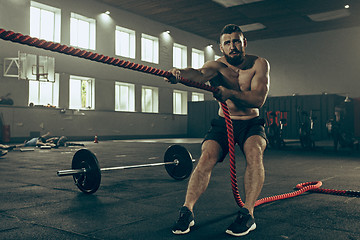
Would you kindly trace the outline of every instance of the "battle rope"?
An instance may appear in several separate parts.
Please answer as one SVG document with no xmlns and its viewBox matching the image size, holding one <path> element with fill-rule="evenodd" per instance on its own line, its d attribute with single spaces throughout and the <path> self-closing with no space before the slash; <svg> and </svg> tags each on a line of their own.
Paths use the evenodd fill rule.
<svg viewBox="0 0 360 240">
<path fill-rule="evenodd" d="M 0 29 L 0 38 L 4 40 L 10 41 L 51 51 L 61 53 L 78 57 L 94 61 L 116 66 L 142 72 L 164 77 L 169 78 L 174 77 L 170 72 L 126 61 L 96 53 L 90 52 L 76 48 L 32 37 L 11 31 L 7 31 L 1 28 Z M 358 191 L 327 189 L 320 189 L 322 182 L 318 181 L 316 182 L 311 182 L 301 183 L 296 186 L 298 190 L 293 192 L 269 197 L 263 198 L 256 201 L 255 206 L 258 206 L 265 203 L 273 201 L 297 196 L 307 191 L 318 192 L 332 194 L 356 196 L 360 196 L 360 192 Z M 241 199 L 238 189 L 236 174 L 235 155 L 235 147 L 232 121 L 230 115 L 227 105 L 223 102 L 220 103 L 225 117 L 228 138 L 230 165 L 230 170 L 232 190 L 235 200 L 240 207 L 245 206 Z M 216 93 L 218 89 L 211 86 L 181 78 L 180 81 L 184 85 L 201 89 L 215 93 Z"/>
</svg>

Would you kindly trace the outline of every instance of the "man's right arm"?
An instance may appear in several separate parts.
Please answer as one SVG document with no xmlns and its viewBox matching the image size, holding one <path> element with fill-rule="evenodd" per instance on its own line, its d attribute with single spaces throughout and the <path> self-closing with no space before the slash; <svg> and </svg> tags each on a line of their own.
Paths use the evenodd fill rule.
<svg viewBox="0 0 360 240">
<path fill-rule="evenodd" d="M 175 68 L 169 71 L 175 77 L 171 79 L 165 79 L 168 81 L 172 83 L 178 83 L 182 77 L 183 78 L 196 82 L 203 83 L 207 82 L 214 78 L 218 76 L 219 72 L 218 71 L 218 63 L 214 61 L 209 62 L 205 63 L 203 67 L 199 69 L 190 68 L 180 69 Z"/>
</svg>

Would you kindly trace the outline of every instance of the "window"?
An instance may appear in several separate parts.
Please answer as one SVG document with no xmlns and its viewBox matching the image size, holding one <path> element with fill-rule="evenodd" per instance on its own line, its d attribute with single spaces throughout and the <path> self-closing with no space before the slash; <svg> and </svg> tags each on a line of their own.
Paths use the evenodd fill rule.
<svg viewBox="0 0 360 240">
<path fill-rule="evenodd" d="M 173 92 L 173 113 L 176 114 L 187 114 L 187 92 L 183 91 L 175 90 Z"/>
<path fill-rule="evenodd" d="M 94 109 L 94 87 L 95 79 L 83 77 L 74 76 L 70 76 L 70 82 L 69 86 L 70 88 L 69 93 L 70 97 L 69 102 L 69 108 L 72 109 Z"/>
<path fill-rule="evenodd" d="M 135 110 L 135 93 L 134 95 L 135 89 L 135 85 L 133 84 L 119 82 L 115 82 L 115 111 L 127 111 L 134 112 Z"/>
<path fill-rule="evenodd" d="M 144 34 L 142 34 L 141 43 L 141 49 L 142 47 L 141 54 L 141 60 L 143 61 L 155 63 L 159 64 L 159 42 L 158 38 Z"/>
<path fill-rule="evenodd" d="M 60 42 L 61 24 L 61 10 L 53 7 L 32 1 L 31 0 L 30 13 L 30 36 L 35 37 L 49 41 Z"/>
<path fill-rule="evenodd" d="M 198 69 L 202 67 L 204 64 L 204 51 L 201 51 L 193 48 L 192 51 L 192 68 Z"/>
<path fill-rule="evenodd" d="M 115 54 L 121 56 L 129 58 L 135 58 L 135 31 L 128 29 L 122 27 L 116 26 L 115 35 L 115 42 L 116 46 L 115 50 Z"/>
<path fill-rule="evenodd" d="M 193 92 L 192 95 L 192 101 L 195 102 L 200 101 L 204 101 L 204 94 L 200 93 Z"/>
<path fill-rule="evenodd" d="M 145 112 L 158 113 L 158 88 L 153 87 L 143 86 L 142 89 L 142 112 Z"/>
<path fill-rule="evenodd" d="M 186 68 L 187 66 L 187 47 L 179 44 L 174 43 L 173 48 L 173 67 L 180 68 Z"/>
<path fill-rule="evenodd" d="M 215 58 L 215 61 L 220 58 L 222 57 L 218 55 L 215 55 L 214 60 Z"/>
<path fill-rule="evenodd" d="M 75 13 L 71 13 L 70 26 L 70 45 L 86 49 L 90 49 L 95 50 L 95 20 L 90 18 L 85 17 Z"/>
<path fill-rule="evenodd" d="M 59 74 L 55 74 L 55 81 L 53 82 L 37 81 L 29 81 L 29 104 L 31 103 L 35 105 L 49 105 L 53 106 L 58 107 L 59 99 Z"/>
</svg>

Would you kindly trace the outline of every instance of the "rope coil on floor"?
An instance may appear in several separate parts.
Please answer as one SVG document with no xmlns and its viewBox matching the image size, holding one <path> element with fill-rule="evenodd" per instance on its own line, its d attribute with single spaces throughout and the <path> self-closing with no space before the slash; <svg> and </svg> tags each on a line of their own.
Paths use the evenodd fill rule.
<svg viewBox="0 0 360 240">
<path fill-rule="evenodd" d="M 130 62 L 116 58 L 102 55 L 97 53 L 91 52 L 49 41 L 43 40 L 18 33 L 0 28 L 0 37 L 1 39 L 39 48 L 82 58 L 94 61 L 129 69 L 155 75 L 168 78 L 174 77 L 170 72 L 147 66 Z M 319 181 L 314 182 L 307 182 L 296 185 L 297 191 L 263 198 L 256 201 L 255 206 L 274 201 L 293 197 L 297 196 L 307 191 L 331 194 L 359 197 L 360 193 L 359 191 L 344 190 L 326 189 L 319 189 L 323 182 Z M 232 190 L 235 200 L 239 207 L 243 207 L 244 205 L 239 194 L 236 174 L 235 153 L 235 146 L 232 121 L 230 115 L 227 105 L 223 102 L 220 102 L 224 114 L 226 123 L 229 148 L 230 168 L 230 173 Z M 181 78 L 180 81 L 184 85 L 216 93 L 218 89 L 211 86 Z"/>
</svg>

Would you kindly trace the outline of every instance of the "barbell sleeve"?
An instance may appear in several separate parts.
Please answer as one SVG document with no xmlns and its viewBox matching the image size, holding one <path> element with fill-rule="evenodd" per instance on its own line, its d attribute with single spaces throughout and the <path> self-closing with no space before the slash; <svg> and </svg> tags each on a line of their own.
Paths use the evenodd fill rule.
<svg viewBox="0 0 360 240">
<path fill-rule="evenodd" d="M 72 175 L 82 173 L 86 173 L 87 170 L 84 168 L 80 168 L 82 169 L 77 169 L 63 170 L 57 171 L 57 174 L 59 177 Z"/>
</svg>

